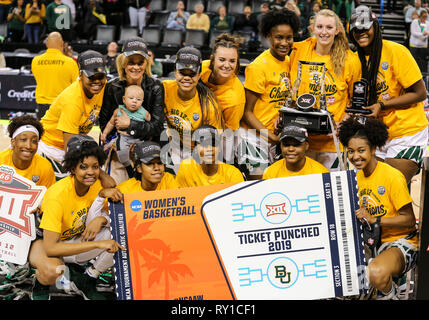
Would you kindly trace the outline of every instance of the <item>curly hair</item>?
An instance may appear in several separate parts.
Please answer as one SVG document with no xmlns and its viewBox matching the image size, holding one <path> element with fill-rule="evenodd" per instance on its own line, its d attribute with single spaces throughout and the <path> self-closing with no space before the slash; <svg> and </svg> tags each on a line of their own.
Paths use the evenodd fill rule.
<svg viewBox="0 0 429 320">
<path fill-rule="evenodd" d="M 81 148 L 66 152 L 62 165 L 65 170 L 70 172 L 77 167 L 78 164 L 86 158 L 92 156 L 97 157 L 100 167 L 103 166 L 106 160 L 106 155 L 100 146 L 94 141 L 84 141 Z"/>
<path fill-rule="evenodd" d="M 300 20 L 296 13 L 286 8 L 280 9 L 273 9 L 266 13 L 261 20 L 259 27 L 260 32 L 262 36 L 267 37 L 271 33 L 271 29 L 279 25 L 289 25 L 292 29 L 295 34 L 298 33 L 300 26 Z"/>
<path fill-rule="evenodd" d="M 215 38 L 211 55 L 209 69 L 213 71 L 213 65 L 214 57 L 216 54 L 216 52 L 219 47 L 228 48 L 232 48 L 236 49 L 237 55 L 237 63 L 235 71 L 235 74 L 238 75 L 240 70 L 240 65 L 239 48 L 239 44 L 236 38 L 230 34 L 228 33 L 223 33 L 221 34 Z"/>
<path fill-rule="evenodd" d="M 39 120 L 33 116 L 28 114 L 26 115 L 18 116 L 13 118 L 10 122 L 7 128 L 10 138 L 12 138 L 14 132 L 20 127 L 24 125 L 31 125 L 35 127 L 39 133 L 39 139 L 41 138 L 44 132 L 44 128 L 43 127 Z"/>
<path fill-rule="evenodd" d="M 338 136 L 340 141 L 343 145 L 347 147 L 351 138 L 361 138 L 366 140 L 371 148 L 384 146 L 388 138 L 388 127 L 381 120 L 369 118 L 363 123 L 353 118 L 349 118 L 340 123 Z"/>
</svg>

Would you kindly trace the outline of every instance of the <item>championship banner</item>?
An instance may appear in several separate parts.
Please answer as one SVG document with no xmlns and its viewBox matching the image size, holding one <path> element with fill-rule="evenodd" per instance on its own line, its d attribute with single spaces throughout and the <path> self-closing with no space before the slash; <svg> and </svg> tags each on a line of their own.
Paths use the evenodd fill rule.
<svg viewBox="0 0 429 320">
<path fill-rule="evenodd" d="M 16 173 L 13 167 L 2 165 L 0 167 L 0 260 L 21 265 L 26 263 L 31 242 L 36 236 L 35 218 L 33 212 L 38 206 L 43 198 L 43 196 L 46 191 L 46 187 L 42 186 L 37 186 L 34 182 L 27 179 Z"/>
<path fill-rule="evenodd" d="M 320 299 L 361 294 L 365 267 L 361 224 L 356 218 L 354 213 L 358 206 L 356 179 L 354 171 L 342 171 L 322 174 L 244 182 L 237 184 L 126 194 L 124 204 L 110 204 L 111 225 L 113 238 L 129 250 L 115 253 L 115 271 L 118 299 L 123 300 L 141 299 L 228 300 Z"/>
</svg>

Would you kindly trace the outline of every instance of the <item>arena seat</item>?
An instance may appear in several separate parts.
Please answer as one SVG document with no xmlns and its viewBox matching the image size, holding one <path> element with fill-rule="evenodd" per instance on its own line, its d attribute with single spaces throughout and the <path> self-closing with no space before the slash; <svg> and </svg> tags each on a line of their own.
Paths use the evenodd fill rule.
<svg viewBox="0 0 429 320">
<path fill-rule="evenodd" d="M 163 0 L 152 0 L 150 3 L 149 8 L 151 12 L 161 11 L 165 10 L 165 1 Z"/>
<path fill-rule="evenodd" d="M 160 44 L 161 40 L 161 36 L 162 32 L 160 28 L 158 27 L 153 26 L 148 26 L 143 28 L 142 37 L 146 42 L 149 46 L 157 46 Z"/>
<path fill-rule="evenodd" d="M 185 42 L 186 46 L 192 46 L 196 48 L 200 49 L 205 46 L 207 36 L 204 30 L 191 29 L 187 29 L 185 35 Z"/>
<path fill-rule="evenodd" d="M 244 6 L 246 5 L 247 1 L 245 0 L 235 0 L 233 1 L 229 1 L 228 5 L 227 10 L 228 15 L 238 15 L 243 13 Z"/>
<path fill-rule="evenodd" d="M 137 27 L 123 26 L 121 26 L 120 31 L 119 39 L 118 40 L 118 44 L 122 44 L 125 40 L 133 37 L 137 37 L 138 35 L 138 31 Z"/>
<path fill-rule="evenodd" d="M 206 10 L 205 10 L 207 14 L 217 14 L 218 9 L 221 5 L 225 5 L 225 2 L 221 0 L 208 0 L 207 2 L 207 6 Z"/>
<path fill-rule="evenodd" d="M 115 36 L 116 26 L 112 25 L 97 25 L 96 32 L 96 36 L 94 40 L 93 41 L 94 44 L 107 44 L 115 40 Z"/>
<path fill-rule="evenodd" d="M 180 48 L 182 45 L 183 37 L 183 33 L 181 30 L 171 29 L 165 29 L 163 34 L 163 38 L 161 43 L 161 47 L 165 47 Z"/>
</svg>

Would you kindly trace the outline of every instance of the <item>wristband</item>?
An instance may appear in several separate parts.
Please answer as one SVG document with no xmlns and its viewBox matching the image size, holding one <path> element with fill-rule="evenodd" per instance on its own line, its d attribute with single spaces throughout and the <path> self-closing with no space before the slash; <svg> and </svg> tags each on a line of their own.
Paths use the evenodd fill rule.
<svg viewBox="0 0 429 320">
<path fill-rule="evenodd" d="M 385 106 L 383 102 L 380 101 L 378 102 L 381 108 L 381 110 L 384 110 L 385 108 Z"/>
</svg>

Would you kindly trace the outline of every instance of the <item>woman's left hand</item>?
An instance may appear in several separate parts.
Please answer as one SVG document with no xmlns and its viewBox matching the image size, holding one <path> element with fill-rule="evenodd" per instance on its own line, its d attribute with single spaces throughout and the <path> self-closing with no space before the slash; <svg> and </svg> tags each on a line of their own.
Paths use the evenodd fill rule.
<svg viewBox="0 0 429 320">
<path fill-rule="evenodd" d="M 103 198 L 108 198 L 115 202 L 119 202 L 119 200 L 122 204 L 123 200 L 123 194 L 116 188 L 104 188 L 99 192 L 99 196 Z"/>
<path fill-rule="evenodd" d="M 377 118 L 379 116 L 381 109 L 381 105 L 378 103 L 376 103 L 370 106 L 364 107 L 362 108 L 371 111 L 371 113 L 364 116 L 369 117 Z"/>
<path fill-rule="evenodd" d="M 105 217 L 96 217 L 90 222 L 89 222 L 84 231 L 82 234 L 81 238 L 82 242 L 86 241 L 90 241 L 94 240 L 97 234 L 98 234 L 102 227 L 107 222 Z"/>
<path fill-rule="evenodd" d="M 125 113 L 121 113 L 123 114 L 119 117 L 116 117 L 115 122 L 115 126 L 117 130 L 126 130 L 130 125 L 130 120 L 129 116 Z"/>
</svg>

